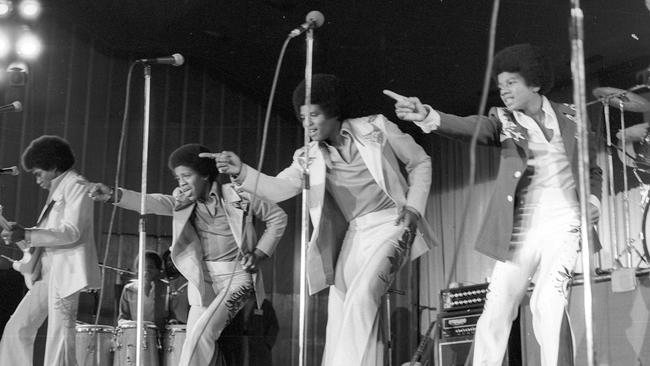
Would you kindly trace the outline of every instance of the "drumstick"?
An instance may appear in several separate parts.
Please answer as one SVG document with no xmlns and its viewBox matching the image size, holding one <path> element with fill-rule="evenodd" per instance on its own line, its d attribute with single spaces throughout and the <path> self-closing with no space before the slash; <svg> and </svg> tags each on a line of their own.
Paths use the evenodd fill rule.
<svg viewBox="0 0 650 366">
<path fill-rule="evenodd" d="M 18 262 L 18 260 L 16 260 L 5 255 L 0 254 L 0 258 L 1 257 L 13 263 Z"/>
</svg>

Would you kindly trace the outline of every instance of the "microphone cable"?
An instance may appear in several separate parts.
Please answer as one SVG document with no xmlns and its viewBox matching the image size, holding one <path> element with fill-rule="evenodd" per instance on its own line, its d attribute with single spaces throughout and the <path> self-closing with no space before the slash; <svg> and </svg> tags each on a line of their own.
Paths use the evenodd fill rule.
<svg viewBox="0 0 650 366">
<path fill-rule="evenodd" d="M 469 194 L 463 209 L 462 219 L 459 230 L 459 240 L 454 249 L 451 265 L 445 276 L 443 289 L 448 289 L 457 266 L 460 250 L 464 245 L 467 222 L 467 217 L 475 184 L 476 168 L 476 150 L 480 128 L 480 123 L 476 123 L 471 137 L 469 151 L 469 182 L 468 180 Z M 491 17 L 490 24 L 487 59 L 481 98 L 478 111 L 478 115 L 484 115 L 487 101 L 492 70 L 496 32 L 500 0 L 494 0 Z M 474 342 L 472 342 L 467 358 L 463 364 L 467 366 L 472 363 L 470 357 L 473 353 L 474 346 Z M 436 329 L 432 340 L 435 344 L 439 335 Z M 441 325 L 436 320 L 434 328 L 437 328 Z M 443 310 L 441 304 L 438 305 L 439 312 Z"/>
<path fill-rule="evenodd" d="M 271 112 L 282 62 L 289 42 L 293 37 L 288 36 L 283 43 L 276 65 L 268 100 L 263 125 L 263 129 L 259 153 L 259 158 L 257 166 L 257 173 L 250 199 L 255 199 L 259 200 L 256 193 L 259 182 L 259 178 L 265 157 L 267 138 Z M 224 295 L 215 306 L 211 303 L 205 313 L 216 311 L 226 299 L 227 295 L 230 291 L 237 267 L 235 266 L 230 274 L 227 286 L 223 289 Z M 245 219 L 243 229 L 242 244 L 244 244 L 245 235 L 247 231 L 245 226 L 254 224 L 250 221 Z M 198 338 L 189 346 L 192 354 L 197 347 L 198 339 Z M 235 261 L 241 260 L 245 253 L 240 249 Z M 206 321 L 201 328 L 200 333 L 191 333 L 198 334 L 205 332 L 207 325 Z M 261 276 L 261 270 L 258 266 L 257 270 Z M 246 217 L 251 213 L 245 212 Z M 255 288 L 255 283 L 252 283 L 253 288 Z M 192 336 L 188 332 L 188 337 Z"/>
<path fill-rule="evenodd" d="M 445 277 L 444 288 L 448 288 L 457 266 L 460 250 L 463 246 L 465 239 L 467 217 L 471 201 L 471 197 L 474 190 L 476 174 L 476 151 L 479 129 L 480 131 L 480 123 L 475 123 L 474 130 L 470 141 L 469 156 L 469 182 L 468 180 L 469 194 L 463 209 L 462 219 L 459 231 L 459 243 L 455 247 L 452 261 L 452 265 Z M 484 76 L 484 81 L 478 114 L 484 115 L 486 106 L 489 87 L 491 77 L 494 54 L 494 46 L 496 33 L 496 29 L 500 0 L 494 0 L 490 25 L 489 40 L 487 59 L 487 63 Z"/>
<path fill-rule="evenodd" d="M 120 171 L 121 171 L 124 152 L 124 148 L 126 137 L 126 133 L 128 125 L 128 118 L 130 103 L 131 86 L 133 70 L 136 65 L 136 62 L 132 62 L 129 67 L 127 75 L 124 109 L 120 135 L 120 139 L 118 147 L 117 162 L 115 173 L 115 177 L 113 193 L 113 202 L 117 202 L 119 186 Z M 112 205 L 112 207 L 107 234 L 103 259 L 103 263 L 107 263 L 111 241 L 111 237 L 116 215 L 117 207 L 116 205 Z M 96 326 L 99 322 L 102 305 L 104 297 L 104 293 L 105 275 L 106 267 L 102 267 L 101 274 L 101 285 L 99 298 L 96 311 L 95 324 Z"/>
</svg>

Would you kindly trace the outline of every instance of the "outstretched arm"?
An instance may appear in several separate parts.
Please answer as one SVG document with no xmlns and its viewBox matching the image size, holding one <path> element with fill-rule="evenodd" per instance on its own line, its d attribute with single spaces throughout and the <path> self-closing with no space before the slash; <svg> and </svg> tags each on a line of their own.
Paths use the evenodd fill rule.
<svg viewBox="0 0 650 366">
<path fill-rule="evenodd" d="M 140 201 L 141 193 L 120 188 L 115 189 L 102 183 L 86 183 L 86 189 L 90 198 L 95 201 L 101 202 L 112 203 L 119 207 L 138 212 L 140 211 Z M 175 196 L 160 194 L 147 194 L 146 199 L 145 206 L 147 214 L 153 214 L 165 216 L 172 216 L 175 205 L 179 202 L 181 193 L 176 188 Z"/>
<path fill-rule="evenodd" d="M 202 153 L 198 156 L 205 157 L 214 159 L 220 173 L 225 174 L 229 174 L 234 180 L 240 189 L 266 201 L 271 202 L 280 202 L 296 196 L 301 192 L 302 184 L 302 171 L 294 156 L 294 162 L 275 177 L 264 174 L 241 162 L 240 158 L 235 153 L 228 151 L 224 151 L 220 153 Z"/>
<path fill-rule="evenodd" d="M 418 98 L 414 97 L 405 97 L 389 90 L 384 90 L 384 94 L 395 100 L 395 112 L 399 119 L 415 123 L 424 133 L 435 132 L 439 134 L 450 138 L 467 142 L 470 140 L 478 124 L 478 143 L 484 145 L 496 145 L 500 143 L 500 133 L 501 125 L 494 108 L 489 117 L 477 115 L 463 117 L 444 113 L 436 110 L 427 105 L 422 104 Z"/>
</svg>

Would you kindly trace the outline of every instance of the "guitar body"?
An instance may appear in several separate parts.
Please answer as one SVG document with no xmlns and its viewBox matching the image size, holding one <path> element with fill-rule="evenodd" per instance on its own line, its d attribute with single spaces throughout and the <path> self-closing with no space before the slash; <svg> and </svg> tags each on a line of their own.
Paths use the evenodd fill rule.
<svg viewBox="0 0 650 366">
<path fill-rule="evenodd" d="M 44 248 L 40 247 L 28 247 L 24 240 L 15 244 L 23 251 L 23 257 L 19 260 L 12 260 L 12 268 L 22 274 L 24 278 L 26 286 L 30 289 L 32 288 L 34 282 L 40 278 L 41 264 L 41 258 Z M 11 230 L 11 224 L 2 214 L 2 206 L 0 206 L 0 228 L 7 231 Z"/>
<path fill-rule="evenodd" d="M 27 288 L 31 289 L 35 281 L 39 279 L 41 268 L 41 256 L 43 252 L 43 248 L 39 247 L 35 249 L 34 247 L 23 250 L 23 258 L 12 263 L 12 268 L 23 275 Z"/>
</svg>

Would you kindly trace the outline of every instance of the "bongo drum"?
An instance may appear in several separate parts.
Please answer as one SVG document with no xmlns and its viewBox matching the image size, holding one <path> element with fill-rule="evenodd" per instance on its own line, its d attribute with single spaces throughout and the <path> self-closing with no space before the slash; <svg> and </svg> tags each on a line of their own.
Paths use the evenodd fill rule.
<svg viewBox="0 0 650 366">
<path fill-rule="evenodd" d="M 105 325 L 79 324 L 76 327 L 76 358 L 78 366 L 108 366 L 112 365 L 113 358 L 112 349 L 112 343 L 114 335 L 114 327 Z"/>
<path fill-rule="evenodd" d="M 162 338 L 163 350 L 163 356 L 162 354 L 163 361 L 162 366 L 174 366 L 178 365 L 182 348 L 186 337 L 186 325 L 182 324 L 168 324 L 165 328 L 165 332 Z"/>
<path fill-rule="evenodd" d="M 115 333 L 114 358 L 113 366 L 128 366 L 136 364 L 136 321 L 129 321 L 117 326 Z M 158 329 L 152 322 L 144 322 L 143 327 L 142 348 L 143 360 L 142 365 L 152 366 L 159 366 L 159 353 L 160 346 L 158 340 Z"/>
</svg>

